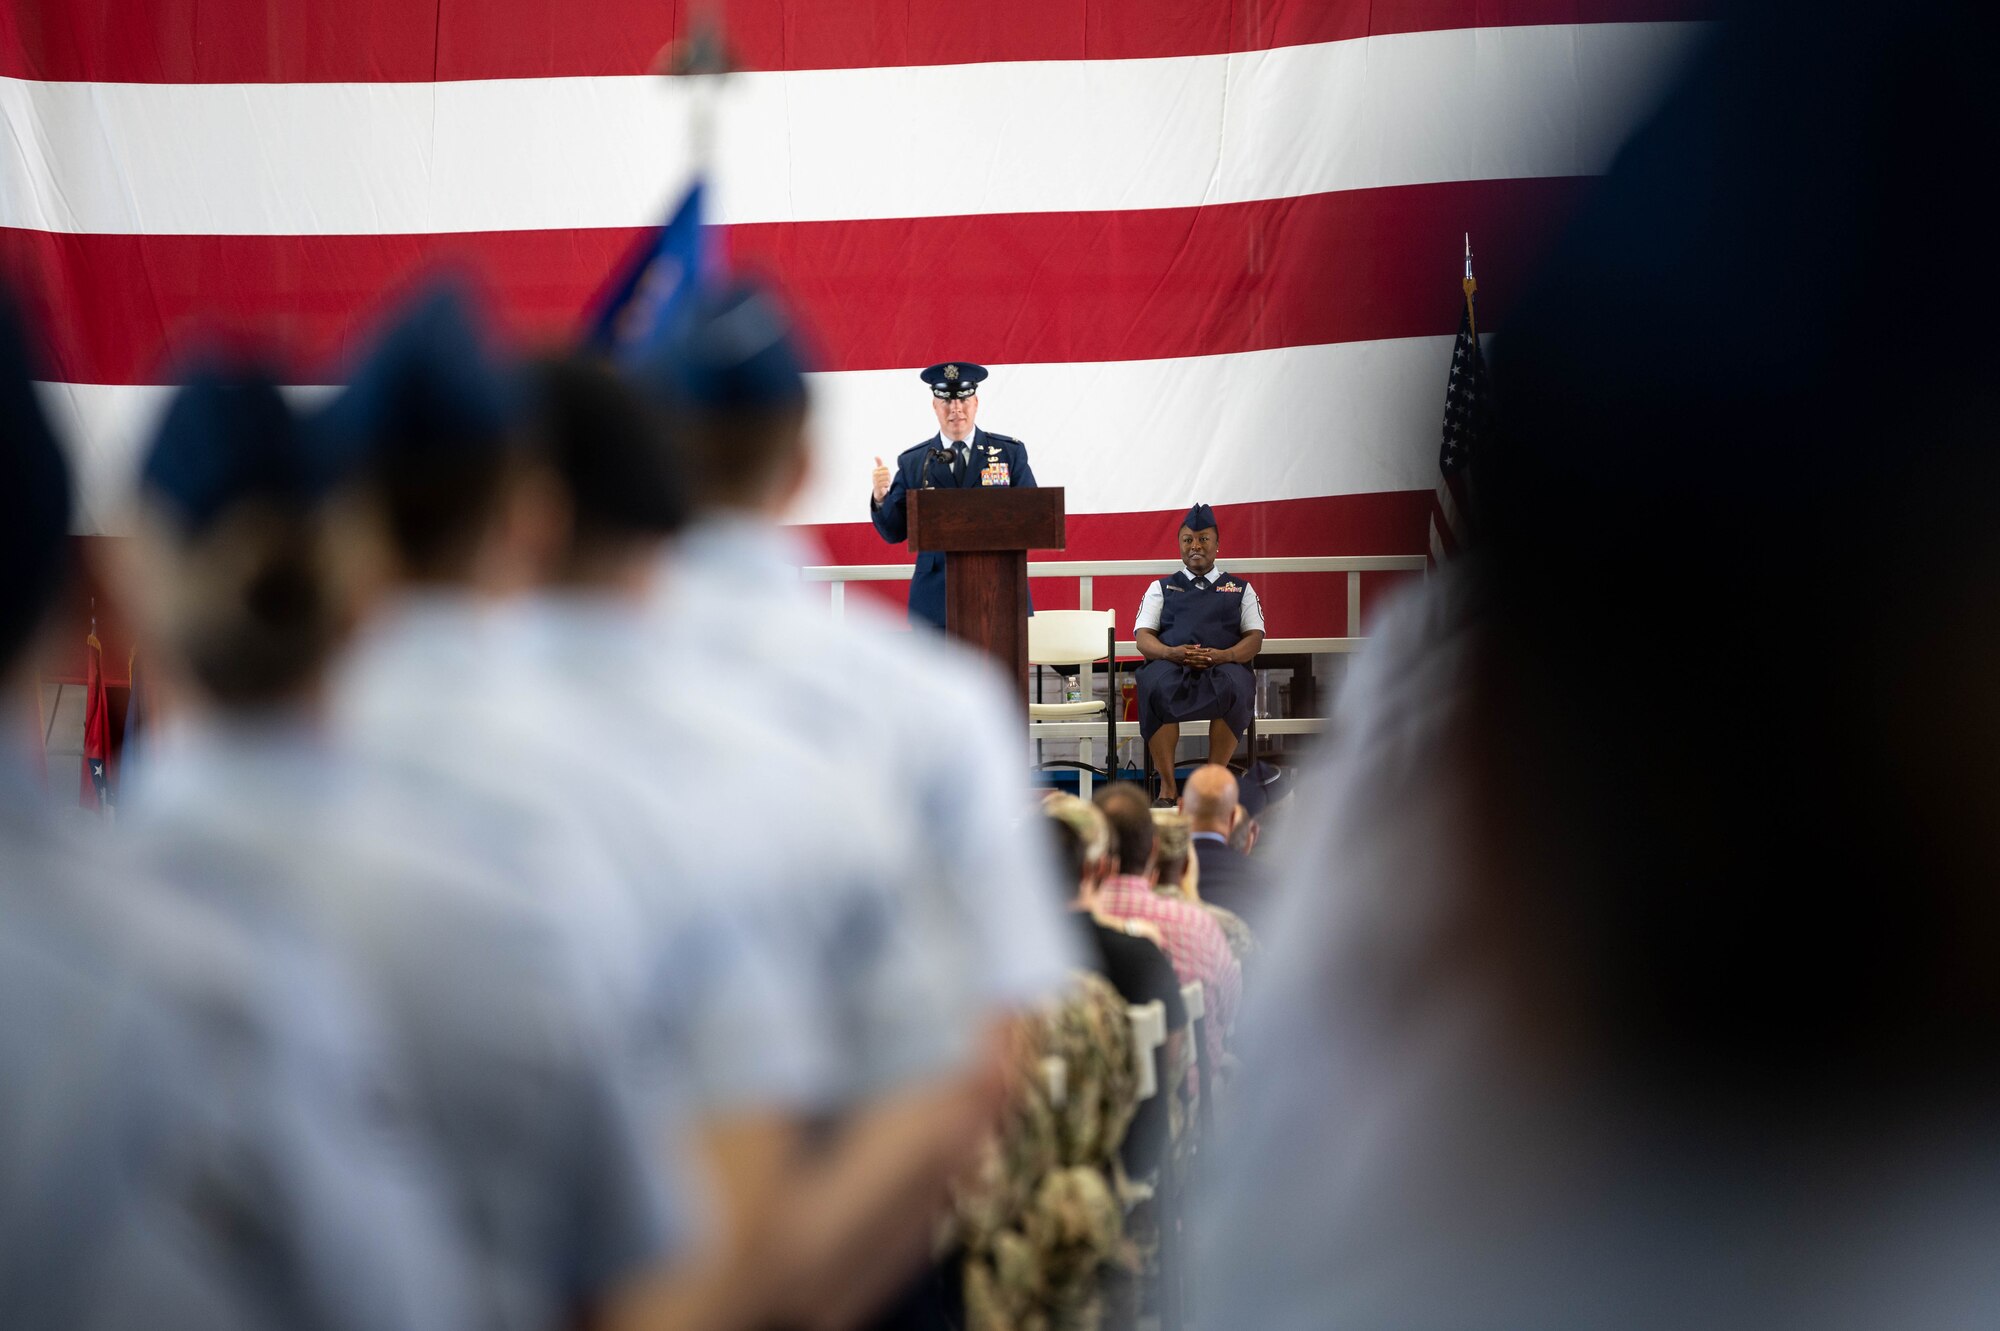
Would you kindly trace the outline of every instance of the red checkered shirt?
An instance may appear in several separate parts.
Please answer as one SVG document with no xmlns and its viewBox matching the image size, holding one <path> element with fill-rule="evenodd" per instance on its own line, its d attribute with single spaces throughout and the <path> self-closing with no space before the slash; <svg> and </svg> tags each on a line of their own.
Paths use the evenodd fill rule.
<svg viewBox="0 0 2000 1331">
<path fill-rule="evenodd" d="M 1203 985 L 1206 1016 L 1206 1036 L 1203 1053 L 1212 1069 L 1218 1068 L 1226 1034 L 1232 1030 L 1241 993 L 1241 969 L 1220 926 L 1205 908 L 1184 898 L 1159 894 L 1145 877 L 1117 875 L 1103 882 L 1094 904 L 1098 912 L 1115 918 L 1144 921 L 1156 927 L 1178 979 L 1184 984 L 1198 981 Z"/>
</svg>

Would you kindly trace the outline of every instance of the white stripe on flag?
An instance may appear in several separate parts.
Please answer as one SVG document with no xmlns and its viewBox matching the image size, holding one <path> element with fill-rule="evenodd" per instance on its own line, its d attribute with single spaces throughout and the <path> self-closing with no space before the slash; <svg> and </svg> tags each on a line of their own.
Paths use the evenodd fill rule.
<svg viewBox="0 0 2000 1331">
<path fill-rule="evenodd" d="M 1435 473 L 1435 445 L 1424 425 L 1436 415 L 1436 366 L 1453 339 L 1441 336 L 1334 344 L 1180 359 L 999 365 L 982 389 L 981 424 L 1024 440 L 1041 483 L 1066 486 L 1070 513 L 1105 513 L 1182 508 L 1191 494 L 1221 504 L 1422 489 Z M 888 459 L 936 431 L 926 399 L 907 370 L 812 374 L 816 434 L 813 482 L 791 519 L 814 524 L 865 521 L 865 479 L 876 454 Z M 173 389 L 156 386 L 44 385 L 45 399 L 78 460 L 81 532 L 117 532 L 137 453 Z M 1140 417 L 1159 423 L 1143 435 L 1131 432 Z"/>
<path fill-rule="evenodd" d="M 722 95 L 713 218 L 722 223 L 1166 208 L 1457 180 L 1596 174 L 1701 24 L 1585 24 L 1424 32 L 1216 56 L 742 74 Z M 685 103 L 658 78 L 602 77 L 440 83 L 179 85 L 0 81 L 0 115 L 15 131 L 0 141 L 0 225 L 58 231 L 170 234 L 370 234 L 630 226 L 655 222 L 688 173 Z"/>
</svg>

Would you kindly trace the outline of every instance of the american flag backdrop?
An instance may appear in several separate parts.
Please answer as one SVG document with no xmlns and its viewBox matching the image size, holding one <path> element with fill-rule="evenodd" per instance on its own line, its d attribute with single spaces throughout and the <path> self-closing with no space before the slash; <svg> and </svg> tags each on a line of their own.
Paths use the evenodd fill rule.
<svg viewBox="0 0 2000 1331">
<path fill-rule="evenodd" d="M 718 7 L 742 72 L 718 96 L 709 210 L 734 265 L 776 278 L 817 344 L 817 478 L 798 512 L 838 563 L 906 560 L 866 524 L 868 470 L 935 429 L 915 368 L 948 357 L 990 365 L 979 423 L 1026 440 L 1042 483 L 1068 487 L 1071 559 L 1170 556 L 1176 519 L 1197 498 L 1219 507 L 1225 556 L 1424 553 L 1436 479 L 1438 406 L 1453 343 L 1448 299 L 1467 231 L 1481 252 L 1482 327 L 1504 328 L 1506 299 L 1714 9 L 1706 0 L 733 0 Z M 688 90 L 643 72 L 690 25 L 690 0 L 195 0 L 24 0 L 0 10 L 0 262 L 49 333 L 49 393 L 80 461 L 84 531 L 115 531 L 122 480 L 180 354 L 218 327 L 271 339 L 299 385 L 331 384 L 392 292 L 440 261 L 482 273 L 499 319 L 521 336 L 568 334 L 615 262 L 683 191 L 691 175 Z M 1260 579 L 1275 633 L 1341 632 L 1345 579 Z M 1140 588 L 1112 582 L 1096 591 L 1127 622 Z M 1052 583 L 1037 603 L 1060 607 L 1072 589 Z"/>
</svg>

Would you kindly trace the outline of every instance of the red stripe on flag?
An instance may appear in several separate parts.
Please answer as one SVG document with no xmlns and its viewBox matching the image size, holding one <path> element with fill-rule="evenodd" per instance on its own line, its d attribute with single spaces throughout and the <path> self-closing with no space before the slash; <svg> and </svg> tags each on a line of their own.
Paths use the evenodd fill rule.
<svg viewBox="0 0 2000 1331">
<path fill-rule="evenodd" d="M 934 359 L 940 329 L 951 329 L 957 355 L 996 364 L 1169 358 L 1452 332 L 1431 297 L 1439 269 L 1450 270 L 1468 230 L 1480 237 L 1498 291 L 1523 290 L 1531 266 L 1589 182 L 1576 178 L 1468 182 L 1344 192 L 1209 208 L 747 225 L 727 229 L 736 262 L 779 281 L 817 342 L 819 367 L 843 371 L 921 365 Z M 163 383 L 173 364 L 213 333 L 267 340 L 294 382 L 331 382 L 390 294 L 430 266 L 461 263 L 482 275 L 493 292 L 500 324 L 514 336 L 567 336 L 607 274 L 639 233 L 629 229 L 379 236 L 165 236 L 93 235 L 0 229 L 0 271 L 26 292 L 49 339 L 48 374 L 76 383 Z M 1498 303 L 1481 314 L 1504 320 Z"/>
<path fill-rule="evenodd" d="M 583 7 L 557 0 L 347 0 L 340 4 L 262 0 L 151 0 L 143 4 L 71 1 L 0 6 L 0 75 L 41 80 L 182 83 L 424 81 L 644 73 L 659 47 L 683 34 L 702 0 L 596 0 Z M 823 0 L 725 0 L 726 32 L 739 63 L 750 69 L 788 70 L 1040 60 L 1143 58 L 1223 53 L 1415 31 L 1588 22 L 1673 21 L 1716 17 L 1720 0 L 1268 0 L 1254 5 L 1207 0 L 1011 0 L 1006 6 L 969 8 L 962 0 L 889 0 L 831 5 Z"/>
<path fill-rule="evenodd" d="M 1434 564 L 1456 558 L 1460 550 L 1460 537 L 1450 521 L 1441 498 L 1437 493 L 1433 492 L 1430 508 L 1430 546 L 1427 552 Z"/>
</svg>

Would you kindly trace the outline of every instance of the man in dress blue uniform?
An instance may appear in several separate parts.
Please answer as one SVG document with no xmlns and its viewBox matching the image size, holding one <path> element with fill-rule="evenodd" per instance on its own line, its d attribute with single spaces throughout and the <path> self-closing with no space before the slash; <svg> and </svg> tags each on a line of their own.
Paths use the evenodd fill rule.
<svg viewBox="0 0 2000 1331">
<path fill-rule="evenodd" d="M 908 540 L 907 496 L 912 489 L 1036 485 L 1022 441 L 977 428 L 977 385 L 989 375 L 986 367 L 961 361 L 935 364 L 920 374 L 931 390 L 940 431 L 930 439 L 898 454 L 893 469 L 875 458 L 870 513 L 875 527 L 886 541 L 900 543 Z M 937 551 L 920 552 L 909 595 L 909 621 L 946 626 L 945 556 Z"/>
<path fill-rule="evenodd" d="M 1264 639 L 1262 608 L 1251 585 L 1215 568 L 1219 532 L 1210 506 L 1196 503 L 1188 512 L 1178 534 L 1184 569 L 1149 586 L 1134 622 L 1137 649 L 1148 660 L 1136 677 L 1139 728 L 1161 778 L 1161 798 L 1171 801 L 1179 797 L 1174 762 L 1181 721 L 1209 719 L 1210 762 L 1226 765 L 1250 719 L 1255 683 L 1249 665 Z"/>
</svg>

